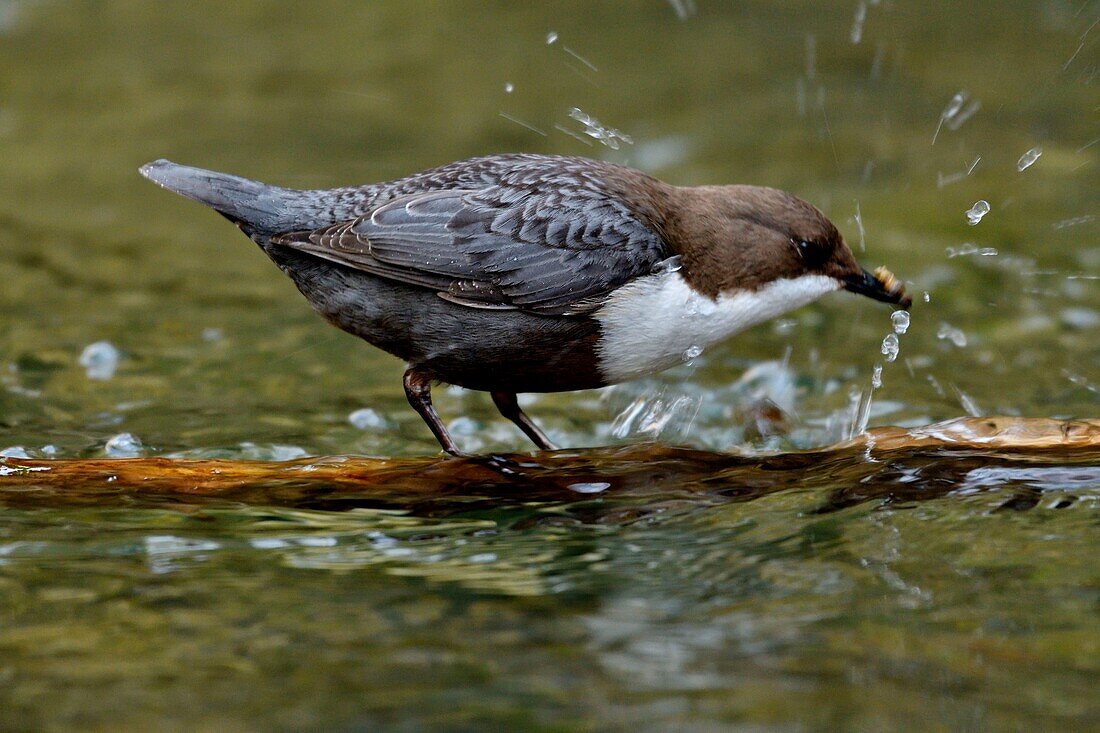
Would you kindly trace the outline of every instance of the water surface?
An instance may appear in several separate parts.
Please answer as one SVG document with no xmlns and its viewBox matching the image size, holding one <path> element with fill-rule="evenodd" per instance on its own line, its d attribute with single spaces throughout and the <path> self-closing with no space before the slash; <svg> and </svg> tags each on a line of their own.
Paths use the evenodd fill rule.
<svg viewBox="0 0 1100 733">
<path fill-rule="evenodd" d="M 136 167 L 158 156 L 307 188 L 381 180 L 463 157 L 506 150 L 582 154 L 632 164 L 679 184 L 742 182 L 785 187 L 823 208 L 867 265 L 888 264 L 917 299 L 894 363 L 879 351 L 891 328 L 887 308 L 841 294 L 762 327 L 657 378 L 604 391 L 531 397 L 526 406 L 558 443 L 573 447 L 657 441 L 706 449 L 792 450 L 825 446 L 869 425 L 918 425 L 971 413 L 1074 418 L 1100 414 L 1100 327 L 1096 3 L 1051 0 L 983 5 L 927 2 L 561 3 L 166 3 L 14 0 L 0 6 L 0 449 L 42 457 L 162 456 L 267 459 L 337 454 L 403 457 L 433 454 L 437 445 L 400 393 L 400 363 L 321 323 L 282 275 L 225 221 L 138 178 Z M 885 480 L 888 490 L 860 493 L 867 460 L 852 454 L 756 493 L 753 476 L 714 474 L 705 502 L 683 476 L 658 470 L 635 494 L 604 499 L 592 473 L 578 495 L 492 500 L 509 482 L 452 485 L 448 501 L 407 506 L 304 507 L 296 503 L 122 497 L 97 503 L 0 498 L 0 727 L 11 729 L 612 729 L 755 730 L 1077 728 L 1100 725 L 1096 499 L 1100 482 L 1095 456 L 1008 460 L 978 452 L 941 470 L 919 462 Z M 463 446 L 472 451 L 526 451 L 525 443 L 480 394 L 440 389 L 436 404 Z M 102 340 L 121 355 L 110 379 L 91 379 L 80 354 Z M 584 134 L 573 107 L 632 138 L 614 150 Z M 766 398 L 789 414 L 777 433 L 757 419 Z M 990 211 L 971 227 L 966 212 L 983 200 Z M 874 365 L 882 365 L 882 387 L 870 395 Z M 1042 154 L 1021 172 L 1020 158 L 1037 147 Z"/>
</svg>

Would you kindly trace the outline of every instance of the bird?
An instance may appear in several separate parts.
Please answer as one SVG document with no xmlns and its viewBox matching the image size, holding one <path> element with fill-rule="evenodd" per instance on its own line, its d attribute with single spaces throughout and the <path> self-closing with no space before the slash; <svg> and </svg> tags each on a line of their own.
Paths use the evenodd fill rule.
<svg viewBox="0 0 1100 733">
<path fill-rule="evenodd" d="M 904 308 L 912 304 L 900 281 L 883 268 L 871 273 L 859 264 L 837 228 L 816 207 L 781 189 L 748 185 L 675 186 L 631 167 L 581 157 L 529 154 L 497 154 L 462 160 L 383 183 L 319 190 L 291 189 L 160 159 L 142 166 L 139 173 L 165 189 L 208 206 L 236 225 L 291 279 L 315 310 L 332 324 L 407 362 L 402 384 L 408 400 L 447 454 L 463 455 L 432 404 L 432 384 L 444 383 L 489 393 L 497 409 L 543 451 L 556 447 L 520 406 L 516 395 L 594 389 L 660 372 L 736 334 L 841 289 Z"/>
</svg>

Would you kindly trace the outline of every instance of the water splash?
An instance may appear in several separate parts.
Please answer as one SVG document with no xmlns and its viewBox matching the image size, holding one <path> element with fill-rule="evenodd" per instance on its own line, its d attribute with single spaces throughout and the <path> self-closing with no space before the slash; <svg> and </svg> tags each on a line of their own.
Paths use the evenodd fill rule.
<svg viewBox="0 0 1100 733">
<path fill-rule="evenodd" d="M 1092 222 L 1095 218 L 1095 215 L 1084 215 L 1082 216 L 1069 218 L 1055 222 L 1052 226 L 1054 229 L 1059 230 Z"/>
<path fill-rule="evenodd" d="M 981 161 L 981 156 L 977 156 L 971 164 L 963 171 L 945 175 L 941 172 L 937 172 L 937 188 L 943 188 L 963 180 L 971 175 Z"/>
<path fill-rule="evenodd" d="M 937 332 L 937 338 L 941 340 L 948 340 L 957 347 L 962 348 L 967 346 L 968 340 L 964 332 L 957 328 L 946 322 L 941 322 Z"/>
<path fill-rule="evenodd" d="M 1042 154 L 1042 150 L 1038 147 L 1034 147 L 1023 154 L 1018 161 L 1017 166 L 1017 171 L 1022 172 L 1033 165 L 1034 165 Z"/>
<path fill-rule="evenodd" d="M 909 327 L 911 320 L 909 311 L 900 310 L 891 313 L 891 322 L 895 334 L 905 334 Z"/>
<path fill-rule="evenodd" d="M 521 119 L 502 111 L 499 112 L 499 116 L 505 119 L 540 135 L 544 137 L 548 137 L 548 133 Z"/>
<path fill-rule="evenodd" d="M 701 406 L 701 401 L 685 395 L 671 399 L 667 397 L 664 390 L 648 390 L 633 400 L 629 406 L 617 415 L 612 424 L 611 432 L 614 437 L 621 439 L 633 435 L 644 435 L 654 438 L 659 437 L 676 419 L 677 425 L 691 425 Z"/>
<path fill-rule="evenodd" d="M 611 487 L 611 484 L 607 482 L 580 482 L 569 484 L 567 488 L 577 493 L 586 494 L 595 494 L 600 493 Z"/>
<path fill-rule="evenodd" d="M 859 243 L 860 251 L 862 252 L 866 251 L 865 244 L 865 230 L 861 213 L 859 200 L 855 201 L 855 210 L 854 221 L 857 225 L 859 236 Z"/>
<path fill-rule="evenodd" d="M 668 0 L 669 4 L 673 9 L 679 20 L 684 21 L 695 14 L 697 12 L 695 0 Z"/>
<path fill-rule="evenodd" d="M 112 458 L 129 458 L 141 456 L 144 451 L 144 447 L 140 439 L 130 433 L 126 432 L 114 436 L 107 441 L 104 448 L 105 453 Z"/>
<path fill-rule="evenodd" d="M 866 18 L 867 10 L 867 5 L 865 1 L 861 0 L 856 9 L 852 28 L 850 34 L 850 39 L 852 44 L 859 44 L 862 39 L 864 23 Z"/>
<path fill-rule="evenodd" d="M 370 408 L 362 408 L 352 412 L 348 416 L 348 422 L 356 428 L 361 430 L 376 429 L 386 427 L 387 421 L 374 410 Z"/>
<path fill-rule="evenodd" d="M 550 31 L 547 35 L 545 41 L 547 45 L 552 45 L 557 42 L 558 38 L 558 33 L 554 31 Z"/>
<path fill-rule="evenodd" d="M 580 109 L 574 106 L 569 113 L 570 118 L 579 122 L 585 127 L 583 133 L 614 150 L 618 150 L 621 142 L 633 146 L 632 137 L 614 128 L 605 127 L 595 118 L 585 113 Z"/>
<path fill-rule="evenodd" d="M 962 107 L 968 95 L 965 91 L 960 91 L 954 95 L 945 108 L 941 113 L 937 127 L 932 140 L 932 144 L 934 145 L 945 121 L 954 117 Z"/>
<path fill-rule="evenodd" d="M 970 226 L 975 226 L 990 212 L 991 208 L 989 203 L 985 199 L 976 201 L 971 208 L 965 212 Z"/>
<path fill-rule="evenodd" d="M 504 85 L 504 89 L 505 93 L 511 94 L 515 89 L 514 84 L 510 82 L 506 82 Z"/>
<path fill-rule="evenodd" d="M 952 389 L 964 410 L 972 417 L 982 417 L 982 412 L 976 402 L 971 396 L 959 389 L 956 385 L 952 384 Z"/>
<path fill-rule="evenodd" d="M 682 355 L 682 359 L 684 363 L 691 364 L 702 355 L 704 348 L 698 345 L 692 345 L 685 350 Z"/>
<path fill-rule="evenodd" d="M 675 255 L 661 261 L 654 266 L 652 272 L 654 274 L 667 274 L 679 271 L 682 267 L 682 260 L 680 255 Z"/>
<path fill-rule="evenodd" d="M 114 345 L 107 341 L 98 341 L 87 346 L 80 355 L 78 363 L 85 368 L 87 377 L 93 380 L 108 380 L 113 377 L 121 359 L 121 353 Z"/>
<path fill-rule="evenodd" d="M 965 243 L 957 248 L 949 246 L 945 248 L 945 253 L 948 258 L 953 258 L 963 256 L 971 256 L 971 255 L 983 257 L 990 256 L 997 256 L 998 252 L 995 248 L 989 247 L 980 248 L 972 243 Z"/>
<path fill-rule="evenodd" d="M 888 363 L 894 362 L 898 357 L 900 350 L 900 341 L 897 333 L 890 333 L 885 336 L 881 345 L 880 350 Z"/>
<path fill-rule="evenodd" d="M 883 365 L 876 363 L 873 368 L 871 383 L 873 389 L 880 389 L 882 386 L 882 377 Z M 887 361 L 893 361 L 893 358 L 888 358 Z"/>
</svg>

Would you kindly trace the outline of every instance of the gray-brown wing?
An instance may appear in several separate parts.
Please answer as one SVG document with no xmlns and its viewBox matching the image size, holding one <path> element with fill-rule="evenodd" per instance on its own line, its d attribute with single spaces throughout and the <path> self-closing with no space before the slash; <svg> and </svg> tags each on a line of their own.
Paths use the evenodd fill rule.
<svg viewBox="0 0 1100 733">
<path fill-rule="evenodd" d="M 570 315 L 586 313 L 599 305 L 612 290 L 633 279 L 653 272 L 668 255 L 661 237 L 616 199 L 590 189 L 543 192 L 516 186 L 493 186 L 478 190 L 446 190 L 410 194 L 391 200 L 364 216 L 314 231 L 291 232 L 275 237 L 273 241 L 352 268 L 435 291 L 448 300 L 472 307 L 517 309 L 546 314 Z"/>
</svg>

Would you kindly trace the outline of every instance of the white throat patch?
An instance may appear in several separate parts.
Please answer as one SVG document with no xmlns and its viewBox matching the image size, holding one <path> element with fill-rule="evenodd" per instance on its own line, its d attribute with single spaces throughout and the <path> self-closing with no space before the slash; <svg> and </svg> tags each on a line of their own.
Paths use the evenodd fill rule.
<svg viewBox="0 0 1100 733">
<path fill-rule="evenodd" d="M 795 278 L 777 280 L 756 290 L 721 294 L 716 301 L 692 289 L 677 271 L 640 278 L 618 289 L 594 315 L 601 325 L 602 334 L 597 347 L 601 370 L 609 384 L 625 381 L 666 369 L 682 362 L 686 352 L 701 351 L 742 331 L 809 303 L 841 287 L 836 279 L 822 275 L 805 275 Z"/>
</svg>

